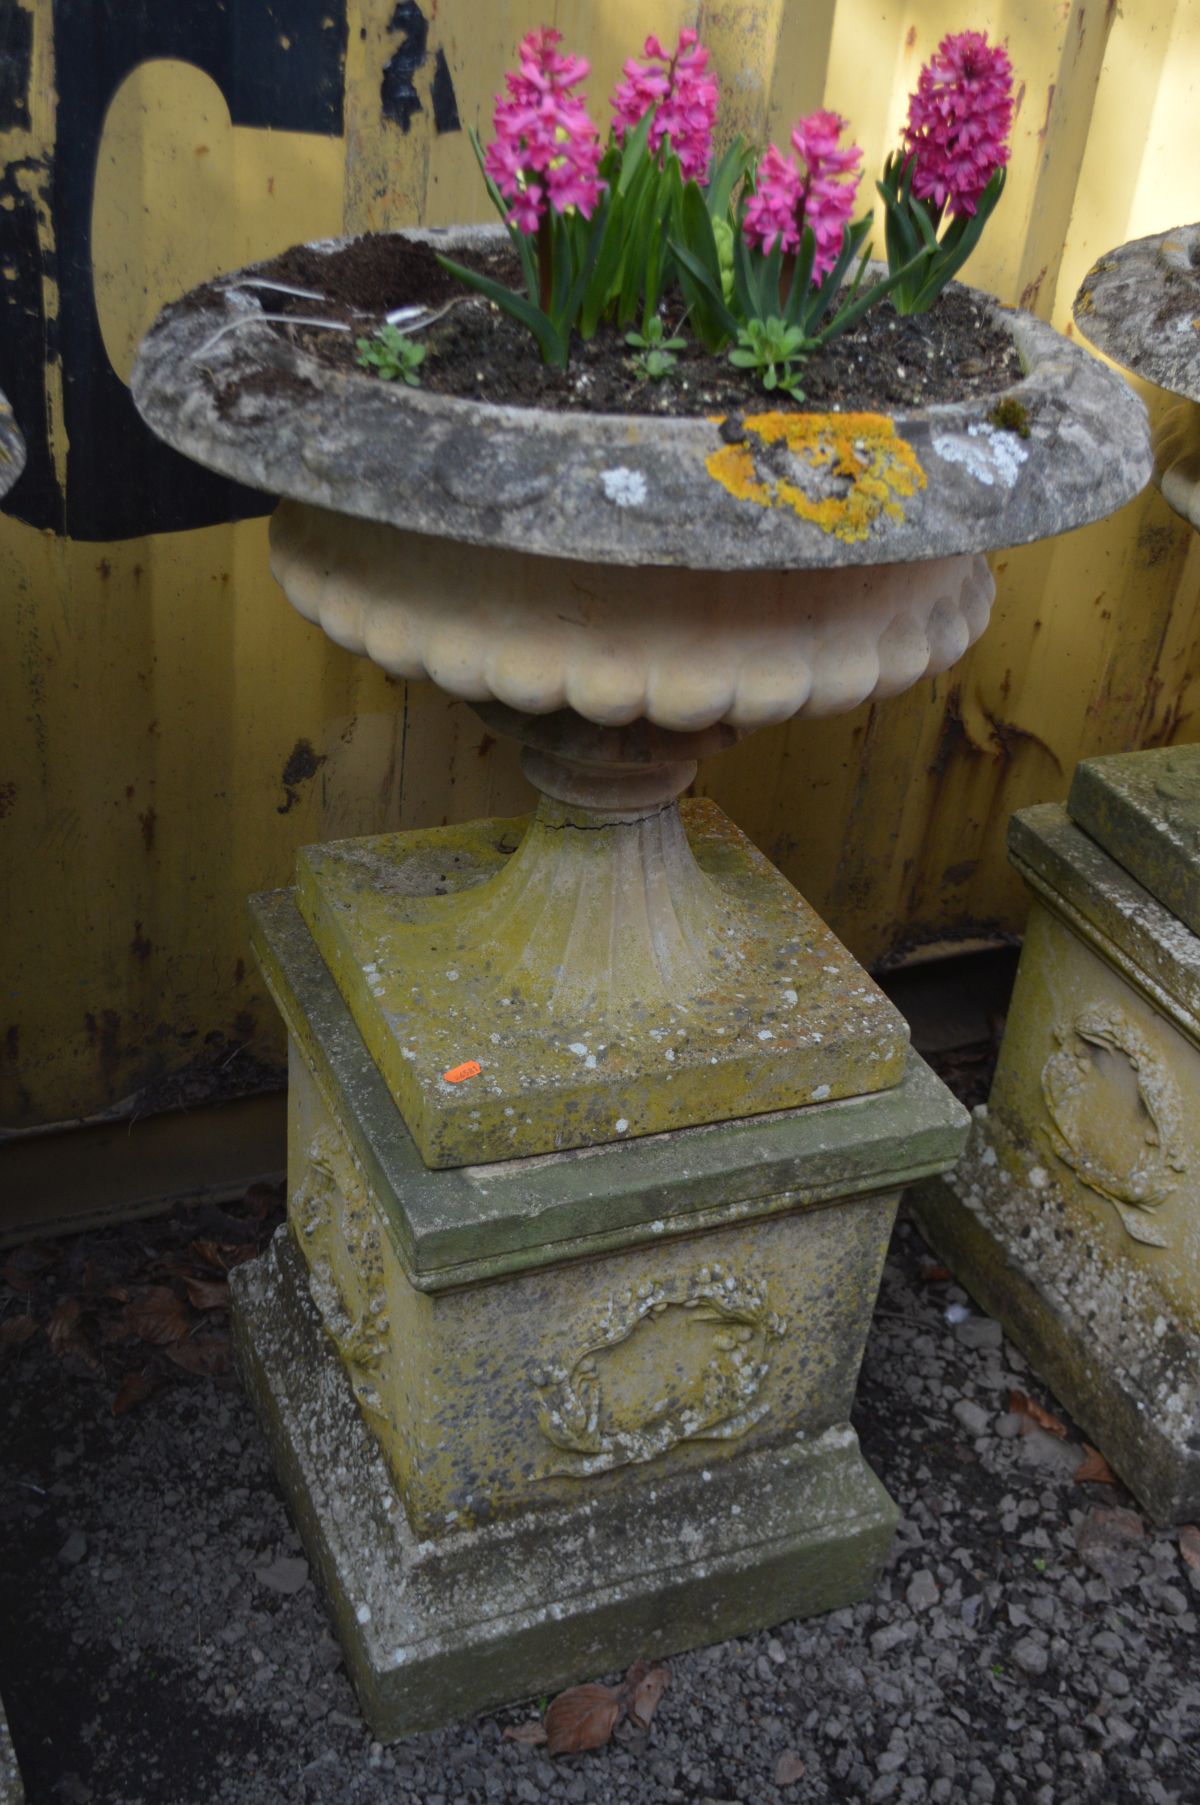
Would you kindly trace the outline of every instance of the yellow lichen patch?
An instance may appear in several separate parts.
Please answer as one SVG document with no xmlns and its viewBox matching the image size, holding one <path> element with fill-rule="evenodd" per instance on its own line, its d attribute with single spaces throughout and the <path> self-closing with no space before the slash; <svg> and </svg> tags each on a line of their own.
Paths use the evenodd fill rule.
<svg viewBox="0 0 1200 1805">
<path fill-rule="evenodd" d="M 901 501 L 925 486 L 926 478 L 911 445 L 898 435 L 891 417 L 866 413 L 816 414 L 770 412 L 744 419 L 745 439 L 712 452 L 706 461 L 707 472 L 736 498 L 765 506 L 787 507 L 822 530 L 848 542 L 862 541 L 879 515 L 903 519 Z M 754 441 L 764 448 L 781 445 L 804 466 L 835 481 L 831 492 L 811 496 L 802 485 L 759 468 Z"/>
<path fill-rule="evenodd" d="M 744 441 L 725 445 L 706 459 L 706 466 L 710 474 L 738 499 L 752 501 L 762 506 L 770 506 L 774 497 L 771 487 L 757 478 L 751 447 Z"/>
</svg>

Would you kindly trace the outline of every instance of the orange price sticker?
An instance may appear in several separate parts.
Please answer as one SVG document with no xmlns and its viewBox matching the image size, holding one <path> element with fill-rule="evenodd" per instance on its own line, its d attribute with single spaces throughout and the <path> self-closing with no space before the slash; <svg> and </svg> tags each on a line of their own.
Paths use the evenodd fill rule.
<svg viewBox="0 0 1200 1805">
<path fill-rule="evenodd" d="M 481 1067 L 477 1060 L 468 1060 L 445 1071 L 442 1076 L 447 1083 L 458 1084 L 479 1074 Z"/>
</svg>

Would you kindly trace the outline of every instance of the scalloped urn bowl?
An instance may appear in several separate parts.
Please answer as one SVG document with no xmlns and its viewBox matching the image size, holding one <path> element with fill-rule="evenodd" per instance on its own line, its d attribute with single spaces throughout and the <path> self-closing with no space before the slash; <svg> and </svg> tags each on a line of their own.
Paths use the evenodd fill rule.
<svg viewBox="0 0 1200 1805">
<path fill-rule="evenodd" d="M 1079 329 L 1097 348 L 1137 376 L 1179 397 L 1179 405 L 1166 412 L 1153 435 L 1154 477 L 1167 503 L 1194 527 L 1200 526 L 1200 221 L 1129 242 L 1102 256 L 1085 277 L 1074 302 L 1074 317 Z"/>
<path fill-rule="evenodd" d="M 1141 488 L 1151 472 L 1144 409 L 1118 377 L 1034 317 L 995 306 L 994 316 L 1015 341 L 1024 373 L 997 413 L 998 396 L 895 415 L 754 410 L 724 419 L 594 415 L 479 404 L 328 367 L 263 318 L 265 295 L 232 275 L 166 309 L 141 345 L 132 381 L 137 407 L 161 438 L 211 468 L 283 497 L 271 524 L 272 568 L 294 606 L 335 640 L 403 678 L 428 678 L 524 743 L 523 764 L 541 799 L 519 851 L 491 876 L 445 902 L 427 964 L 490 948 L 492 988 L 519 992 L 548 1031 L 585 1018 L 603 1023 L 611 1044 L 654 1011 L 685 1019 L 695 1058 L 711 1057 L 764 961 L 779 978 L 778 944 L 801 934 L 793 920 L 765 942 L 753 886 L 735 882 L 726 852 L 697 859 L 675 805 L 701 757 L 772 721 L 834 713 L 894 694 L 952 664 L 985 629 L 994 590 L 982 553 L 1061 532 L 1109 513 Z M 408 235 L 456 251 L 489 235 L 472 228 Z M 769 1085 L 743 1113 L 807 1098 Z M 785 1039 L 747 1004 L 745 1034 Z M 896 1081 L 894 1059 L 842 1089 Z"/>
</svg>

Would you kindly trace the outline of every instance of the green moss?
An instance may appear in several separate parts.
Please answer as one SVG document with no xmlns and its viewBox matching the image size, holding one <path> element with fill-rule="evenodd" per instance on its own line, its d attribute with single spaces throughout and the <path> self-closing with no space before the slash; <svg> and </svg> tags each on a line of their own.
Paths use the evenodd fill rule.
<svg viewBox="0 0 1200 1805">
<path fill-rule="evenodd" d="M 1023 439 L 1028 439 L 1030 435 L 1030 412 L 1024 404 L 1009 395 L 1000 400 L 987 416 L 988 422 L 999 430 L 1011 432 Z"/>
</svg>

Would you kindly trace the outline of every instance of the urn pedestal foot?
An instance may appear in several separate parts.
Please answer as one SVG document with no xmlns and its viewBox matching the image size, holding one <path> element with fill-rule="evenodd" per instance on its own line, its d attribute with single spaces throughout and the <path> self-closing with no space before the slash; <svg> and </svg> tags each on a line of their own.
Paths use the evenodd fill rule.
<svg viewBox="0 0 1200 1805">
<path fill-rule="evenodd" d="M 895 1510 L 861 1458 L 848 1418 L 899 1189 L 950 1164 L 962 1145 L 966 1113 L 913 1054 L 898 1086 L 870 1095 L 553 1155 L 438 1171 L 427 1168 L 289 892 L 254 901 L 255 950 L 291 1035 L 289 1222 L 267 1259 L 236 1274 L 234 1305 L 241 1365 L 271 1439 L 278 1471 L 327 1594 L 366 1713 L 378 1734 L 393 1736 L 614 1668 L 638 1654 L 664 1653 L 858 1599 L 873 1584 L 889 1542 Z"/>
</svg>

